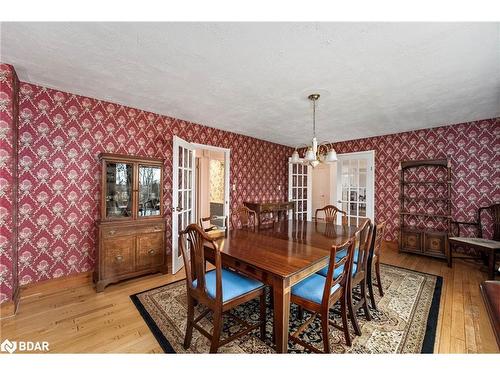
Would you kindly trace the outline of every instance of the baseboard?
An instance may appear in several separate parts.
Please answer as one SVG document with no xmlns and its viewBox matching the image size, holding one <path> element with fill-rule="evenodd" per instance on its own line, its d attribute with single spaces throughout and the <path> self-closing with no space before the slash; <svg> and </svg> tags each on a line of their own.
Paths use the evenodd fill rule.
<svg viewBox="0 0 500 375">
<path fill-rule="evenodd" d="M 89 272 L 84 272 L 70 275 L 54 279 L 45 280 L 40 282 L 26 285 L 21 287 L 21 300 L 36 295 L 42 294 L 47 291 L 51 292 L 54 290 L 59 290 L 62 288 L 71 288 L 88 285 L 92 283 L 92 271 L 87 271 Z"/>
<path fill-rule="evenodd" d="M 19 289 L 20 288 L 17 288 L 13 296 L 12 300 L 0 304 L 0 320 L 8 318 L 14 316 L 17 312 L 19 301 L 20 294 Z"/>
<path fill-rule="evenodd" d="M 399 245 L 398 241 L 388 241 L 384 240 L 383 243 L 384 248 L 387 249 L 394 250 L 398 250 Z"/>
</svg>

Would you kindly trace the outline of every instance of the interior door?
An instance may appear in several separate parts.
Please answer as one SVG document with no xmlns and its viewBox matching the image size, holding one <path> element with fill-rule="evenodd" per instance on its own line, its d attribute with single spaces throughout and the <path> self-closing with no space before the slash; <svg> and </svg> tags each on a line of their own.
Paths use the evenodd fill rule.
<svg viewBox="0 0 500 375">
<path fill-rule="evenodd" d="M 289 189 L 288 187 L 289 201 L 294 201 L 295 207 L 296 219 L 301 220 L 312 220 L 312 167 L 302 164 L 295 164 L 289 163 Z"/>
<path fill-rule="evenodd" d="M 183 261 L 178 242 L 178 235 L 179 231 L 184 229 L 190 224 L 196 222 L 195 209 L 195 168 L 195 147 L 190 143 L 174 135 L 173 144 L 173 161 L 172 218 L 172 267 L 173 273 L 178 272 L 183 266 Z"/>
<path fill-rule="evenodd" d="M 367 151 L 365 152 L 343 154 L 338 154 L 337 171 L 337 195 L 339 208 L 347 213 L 348 221 L 351 225 L 358 225 L 361 218 L 367 217 L 374 221 L 374 151 Z M 341 222 L 340 213 L 337 222 Z"/>
</svg>

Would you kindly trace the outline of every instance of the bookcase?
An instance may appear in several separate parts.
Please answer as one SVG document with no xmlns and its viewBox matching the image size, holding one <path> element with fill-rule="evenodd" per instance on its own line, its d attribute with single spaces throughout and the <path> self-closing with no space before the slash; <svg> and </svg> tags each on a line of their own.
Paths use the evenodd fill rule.
<svg viewBox="0 0 500 375">
<path fill-rule="evenodd" d="M 428 256 L 445 259 L 449 250 L 448 240 L 451 218 L 451 167 L 448 159 L 432 159 L 425 160 L 402 161 L 399 168 L 400 176 L 400 193 L 399 197 L 400 203 L 400 229 L 399 248 L 400 252 L 415 253 Z"/>
</svg>

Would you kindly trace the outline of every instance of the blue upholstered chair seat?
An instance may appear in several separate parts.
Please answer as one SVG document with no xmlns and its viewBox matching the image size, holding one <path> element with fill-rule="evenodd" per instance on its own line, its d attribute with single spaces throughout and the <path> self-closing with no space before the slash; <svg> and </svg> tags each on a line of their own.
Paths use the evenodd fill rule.
<svg viewBox="0 0 500 375">
<path fill-rule="evenodd" d="M 222 269 L 222 286 L 223 302 L 225 302 L 245 294 L 263 286 L 263 283 L 232 271 L 226 269 Z M 216 298 L 216 270 L 211 270 L 205 274 L 205 282 L 207 291 L 209 296 L 214 299 Z M 197 287 L 197 280 L 193 280 L 193 286 Z"/>
<path fill-rule="evenodd" d="M 334 270 L 334 274 L 333 276 L 335 280 L 338 276 L 340 276 L 344 269 L 344 265 L 343 265 L 339 267 L 338 267 Z M 316 273 L 316 274 L 326 277 L 328 272 L 328 266 L 325 266 L 325 267 Z M 354 263 L 353 264 L 352 275 L 353 273 L 353 276 L 357 269 L 357 265 L 358 264 Z"/>
<path fill-rule="evenodd" d="M 313 274 L 300 282 L 293 286 L 291 291 L 292 295 L 294 295 L 302 298 L 316 303 L 321 304 L 324 290 L 325 286 L 326 278 L 317 274 Z M 337 285 L 333 286 L 331 290 L 331 295 L 341 286 Z"/>
</svg>

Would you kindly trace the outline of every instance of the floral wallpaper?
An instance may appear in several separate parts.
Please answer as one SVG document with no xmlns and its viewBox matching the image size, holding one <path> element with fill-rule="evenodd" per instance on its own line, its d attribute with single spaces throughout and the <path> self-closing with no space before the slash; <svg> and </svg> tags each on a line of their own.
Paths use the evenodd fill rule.
<svg viewBox="0 0 500 375">
<path fill-rule="evenodd" d="M 11 300 L 17 288 L 17 226 L 16 222 L 17 216 L 17 177 L 17 121 L 18 117 L 17 108 L 17 99 L 18 81 L 15 71 L 11 65 L 0 64 L 0 303 Z"/>
<path fill-rule="evenodd" d="M 224 203 L 224 163 L 223 161 L 211 159 L 209 162 L 209 196 L 210 202 L 219 203 Z"/>
<path fill-rule="evenodd" d="M 231 149 L 231 184 L 236 184 L 236 190 L 231 192 L 231 209 L 235 208 L 245 200 L 266 200 L 287 199 L 287 161 L 291 148 L 240 135 L 116 104 L 45 88 L 27 83 L 21 83 L 19 105 L 19 280 L 21 285 L 80 272 L 92 270 L 94 265 L 96 241 L 95 223 L 98 218 L 99 176 L 100 170 L 97 158 L 100 152 L 109 152 L 163 158 L 165 162 L 165 178 L 164 193 L 167 245 L 167 250 L 171 251 L 172 151 L 173 134 L 189 141 Z"/>
</svg>

